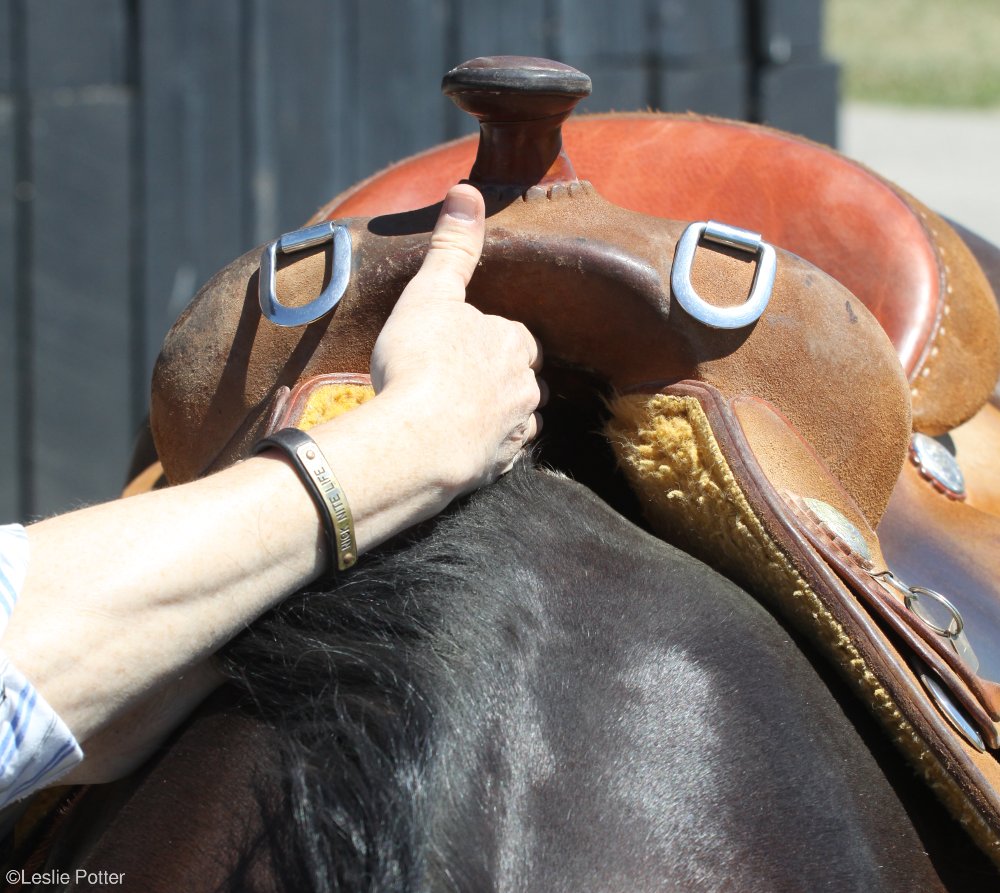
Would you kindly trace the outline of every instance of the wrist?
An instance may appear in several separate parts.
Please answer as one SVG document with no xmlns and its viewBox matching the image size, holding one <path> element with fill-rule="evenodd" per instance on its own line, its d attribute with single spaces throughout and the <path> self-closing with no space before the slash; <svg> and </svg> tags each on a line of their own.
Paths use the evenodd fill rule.
<svg viewBox="0 0 1000 893">
<path fill-rule="evenodd" d="M 386 392 L 329 422 L 310 428 L 308 432 L 327 459 L 331 470 L 340 483 L 353 514 L 358 547 L 362 553 L 404 529 L 441 511 L 461 490 L 452 473 L 447 441 L 437 433 L 433 413 L 420 411 L 424 405 L 414 393 Z M 302 482 L 295 484 L 305 494 Z"/>
<path fill-rule="evenodd" d="M 383 426 L 397 461 L 435 504 L 434 512 L 439 511 L 454 499 L 481 484 L 481 467 L 467 433 L 456 428 L 447 407 L 441 405 L 440 394 L 424 386 L 404 388 L 386 389 L 367 405 L 381 416 L 379 424 Z"/>
<path fill-rule="evenodd" d="M 353 517 L 349 504 L 328 460 L 316 440 L 300 429 L 289 427 L 277 431 L 258 441 L 254 448 L 255 455 L 272 449 L 282 452 L 290 462 L 300 482 L 313 500 L 321 520 L 331 563 L 335 557 L 338 570 L 345 571 L 355 564 L 358 555 Z"/>
</svg>

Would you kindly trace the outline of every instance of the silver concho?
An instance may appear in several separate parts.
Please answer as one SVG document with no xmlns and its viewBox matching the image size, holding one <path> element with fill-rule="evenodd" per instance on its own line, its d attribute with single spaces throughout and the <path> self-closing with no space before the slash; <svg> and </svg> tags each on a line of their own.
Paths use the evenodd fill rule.
<svg viewBox="0 0 1000 893">
<path fill-rule="evenodd" d="M 858 528 L 837 509 L 822 501 L 814 498 L 804 497 L 803 501 L 814 518 L 832 535 L 841 541 L 867 565 L 871 565 L 872 555 L 869 546 Z"/>
<path fill-rule="evenodd" d="M 953 498 L 962 500 L 965 496 L 965 486 L 964 477 L 956 459 L 947 448 L 933 438 L 921 433 L 914 433 L 911 440 L 910 453 L 912 460 L 922 475 L 938 489 Z"/>
</svg>

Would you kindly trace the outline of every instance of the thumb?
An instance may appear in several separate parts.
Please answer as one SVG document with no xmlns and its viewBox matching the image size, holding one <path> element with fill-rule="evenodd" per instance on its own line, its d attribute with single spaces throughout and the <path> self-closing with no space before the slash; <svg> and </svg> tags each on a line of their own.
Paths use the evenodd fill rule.
<svg viewBox="0 0 1000 893">
<path fill-rule="evenodd" d="M 465 299 L 465 290 L 474 272 L 482 251 L 485 227 L 485 210 L 483 197 L 476 188 L 468 184 L 460 184 L 450 189 L 443 202 L 440 214 L 430 238 L 430 247 L 420 269 L 404 290 L 399 300 L 409 302 L 438 299 L 461 301 Z"/>
</svg>

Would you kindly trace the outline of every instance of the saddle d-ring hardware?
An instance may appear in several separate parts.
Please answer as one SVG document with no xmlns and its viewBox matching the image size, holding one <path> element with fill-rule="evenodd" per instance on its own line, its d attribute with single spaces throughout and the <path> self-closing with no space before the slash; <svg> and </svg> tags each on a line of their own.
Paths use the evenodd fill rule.
<svg viewBox="0 0 1000 893">
<path fill-rule="evenodd" d="M 869 574 L 884 586 L 895 590 L 903 596 L 906 607 L 922 620 L 926 627 L 939 636 L 947 640 L 951 646 L 973 672 L 978 672 L 980 662 L 965 632 L 964 620 L 960 611 L 951 601 L 939 592 L 924 587 L 907 585 L 890 571 L 881 571 Z M 946 617 L 937 616 L 928 603 L 935 605 L 945 613 Z M 944 619 L 948 621 L 944 624 L 940 621 Z"/>
<path fill-rule="evenodd" d="M 956 703 L 938 677 L 914 657 L 912 664 L 924 686 L 946 718 L 956 730 L 960 732 L 967 741 L 981 753 L 985 753 L 987 749 L 981 734 L 975 727 L 962 708 Z"/>
<path fill-rule="evenodd" d="M 760 234 L 714 221 L 703 221 L 689 224 L 677 244 L 671 274 L 671 288 L 681 307 L 691 316 L 711 328 L 724 329 L 738 329 L 756 322 L 764 312 L 772 294 L 776 270 L 776 255 L 773 247 L 762 240 Z M 691 281 L 691 271 L 698 244 L 702 237 L 710 241 L 755 254 L 757 265 L 749 297 L 744 304 L 732 307 L 719 307 L 709 304 L 695 290 Z"/>
<path fill-rule="evenodd" d="M 267 245 L 261 255 L 259 282 L 259 301 L 262 314 L 273 324 L 283 327 L 295 327 L 310 324 L 332 310 L 344 295 L 350 278 L 352 250 L 350 235 L 346 227 L 327 220 L 323 223 L 288 233 Z M 329 284 L 314 300 L 302 306 L 292 307 L 283 304 L 278 300 L 276 292 L 277 253 L 290 254 L 328 242 L 333 242 L 332 270 Z"/>
</svg>

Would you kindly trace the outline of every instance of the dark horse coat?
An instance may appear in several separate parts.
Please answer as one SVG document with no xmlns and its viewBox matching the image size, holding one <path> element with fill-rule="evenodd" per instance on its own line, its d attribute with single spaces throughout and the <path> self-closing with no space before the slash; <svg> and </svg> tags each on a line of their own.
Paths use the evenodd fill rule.
<svg viewBox="0 0 1000 893">
<path fill-rule="evenodd" d="M 406 546 L 370 562 L 344 585 L 289 602 L 229 650 L 229 663 L 265 718 L 281 731 L 279 805 L 269 824 L 281 828 L 274 866 L 290 889 L 399 890 L 931 890 L 943 886 L 910 817 L 875 757 L 788 633 L 740 589 L 688 556 L 639 530 L 582 487 L 563 477 L 521 468 L 446 517 L 410 535 Z"/>
</svg>

